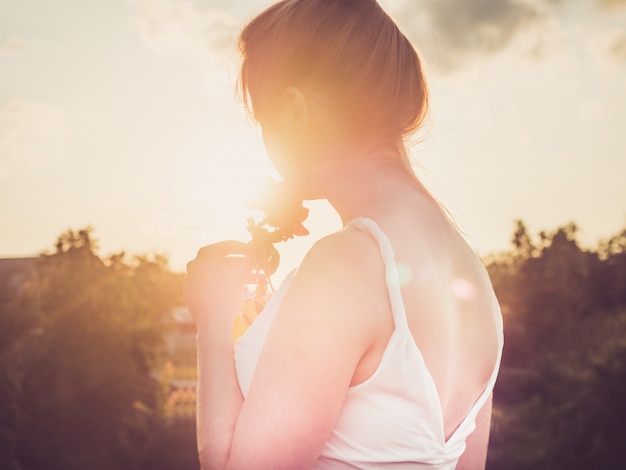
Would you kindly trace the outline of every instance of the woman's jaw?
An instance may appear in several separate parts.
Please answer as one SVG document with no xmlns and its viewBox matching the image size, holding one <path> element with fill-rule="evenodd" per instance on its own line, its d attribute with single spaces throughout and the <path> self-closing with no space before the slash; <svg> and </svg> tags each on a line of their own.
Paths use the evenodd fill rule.
<svg viewBox="0 0 626 470">
<path fill-rule="evenodd" d="M 401 138 L 397 142 L 384 143 L 367 141 L 343 143 L 307 159 L 305 164 L 293 157 L 289 165 L 284 165 L 281 175 L 292 190 L 294 197 L 303 200 L 314 200 L 323 199 L 328 200 L 345 222 L 359 215 L 368 206 L 374 206 L 376 201 L 381 198 L 392 189 L 393 181 L 397 182 L 399 178 L 406 181 L 413 181 L 415 177 L 410 165 Z"/>
</svg>

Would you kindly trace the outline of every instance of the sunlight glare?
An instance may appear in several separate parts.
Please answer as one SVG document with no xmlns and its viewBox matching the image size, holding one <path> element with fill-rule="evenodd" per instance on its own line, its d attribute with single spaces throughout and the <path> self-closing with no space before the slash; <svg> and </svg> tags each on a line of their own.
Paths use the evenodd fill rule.
<svg viewBox="0 0 626 470">
<path fill-rule="evenodd" d="M 451 290 L 454 295 L 458 298 L 462 300 L 471 300 L 475 295 L 475 288 L 473 284 L 469 281 L 465 279 L 461 278 L 456 278 L 451 283 Z"/>
<path fill-rule="evenodd" d="M 171 194 L 170 202 L 177 223 L 184 229 L 210 233 L 218 237 L 233 236 L 234 231 L 239 234 L 246 227 L 246 218 L 255 215 L 254 207 L 268 177 L 273 177 L 273 171 L 262 146 L 252 138 L 245 142 L 233 129 L 219 135 L 219 128 L 208 132 L 199 127 L 191 129 L 178 145 L 172 165 Z"/>
</svg>

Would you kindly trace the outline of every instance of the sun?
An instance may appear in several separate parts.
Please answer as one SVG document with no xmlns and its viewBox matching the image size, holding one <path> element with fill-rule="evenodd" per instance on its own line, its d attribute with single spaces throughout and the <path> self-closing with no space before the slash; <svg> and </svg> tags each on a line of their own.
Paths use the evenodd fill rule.
<svg viewBox="0 0 626 470">
<path fill-rule="evenodd" d="M 269 162 L 262 144 L 252 136 L 233 135 L 207 136 L 206 133 L 190 132 L 179 144 L 172 162 L 170 180 L 170 202 L 176 221 L 183 229 L 205 232 L 209 239 L 216 239 L 245 229 L 247 217 L 255 215 L 254 206 L 259 199 L 268 178 L 276 178 L 276 174 Z"/>
</svg>

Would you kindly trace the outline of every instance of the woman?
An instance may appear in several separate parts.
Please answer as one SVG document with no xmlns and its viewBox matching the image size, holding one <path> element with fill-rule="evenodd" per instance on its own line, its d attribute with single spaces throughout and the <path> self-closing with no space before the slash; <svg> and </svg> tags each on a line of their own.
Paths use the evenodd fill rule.
<svg viewBox="0 0 626 470">
<path fill-rule="evenodd" d="M 374 0 L 285 0 L 267 9 L 245 27 L 239 40 L 243 56 L 240 80 L 244 98 L 261 128 L 267 151 L 278 171 L 303 200 L 326 198 L 343 218 L 344 229 L 315 243 L 294 275 L 288 278 L 244 336 L 233 346 L 231 337 L 233 318 L 240 306 L 242 288 L 253 266 L 248 244 L 224 242 L 204 247 L 189 265 L 185 296 L 198 328 L 198 436 L 202 468 L 271 469 L 415 468 L 419 469 L 484 468 L 491 411 L 491 395 L 499 365 L 503 340 L 498 304 L 483 265 L 411 170 L 402 140 L 420 126 L 426 110 L 427 94 L 419 59 L 410 43 Z"/>
</svg>

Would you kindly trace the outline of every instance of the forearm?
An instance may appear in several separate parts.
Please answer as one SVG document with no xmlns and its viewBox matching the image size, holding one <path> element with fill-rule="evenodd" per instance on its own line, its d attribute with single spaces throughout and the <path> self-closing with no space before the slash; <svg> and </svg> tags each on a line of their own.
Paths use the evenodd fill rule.
<svg viewBox="0 0 626 470">
<path fill-rule="evenodd" d="M 485 404 L 478 413 L 476 420 L 476 429 L 467 437 L 466 444 L 466 449 L 459 459 L 457 466 L 457 470 L 480 470 L 485 469 L 486 465 L 487 454 L 490 430 L 490 426 L 492 410 L 492 397 L 491 395 Z"/>
<path fill-rule="evenodd" d="M 197 340 L 198 351 L 197 426 L 199 457 L 203 469 L 221 469 L 226 468 L 230 453 L 233 436 L 243 401 L 236 375 L 234 360 L 234 348 L 230 331 L 225 328 L 216 328 L 217 325 L 212 325 L 211 329 L 199 329 Z"/>
</svg>

